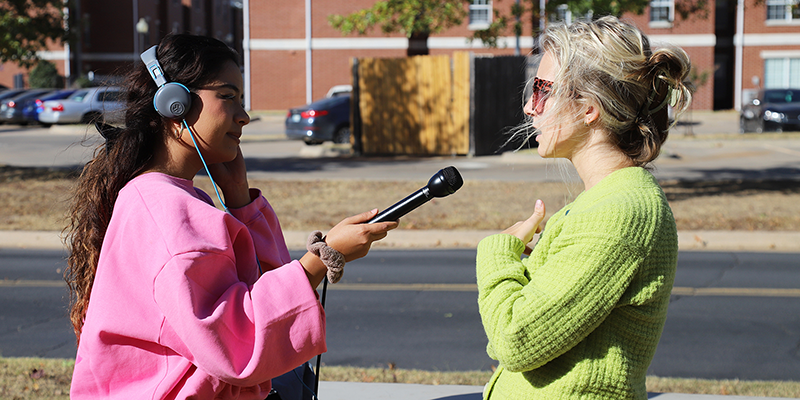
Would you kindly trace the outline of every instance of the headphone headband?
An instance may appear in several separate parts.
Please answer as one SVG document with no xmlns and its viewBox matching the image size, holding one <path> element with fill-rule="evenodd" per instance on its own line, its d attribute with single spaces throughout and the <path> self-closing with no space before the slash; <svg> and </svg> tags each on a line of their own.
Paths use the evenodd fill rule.
<svg viewBox="0 0 800 400">
<path fill-rule="evenodd" d="M 148 71 L 156 83 L 158 87 L 164 86 L 167 82 L 162 69 L 157 59 L 156 53 L 158 45 L 151 47 L 140 55 L 141 59 L 145 64 Z"/>
</svg>

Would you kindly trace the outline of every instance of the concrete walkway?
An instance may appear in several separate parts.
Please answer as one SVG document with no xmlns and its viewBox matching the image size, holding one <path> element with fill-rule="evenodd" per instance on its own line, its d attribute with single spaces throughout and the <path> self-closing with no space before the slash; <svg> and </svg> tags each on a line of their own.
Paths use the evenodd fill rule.
<svg viewBox="0 0 800 400">
<path fill-rule="evenodd" d="M 319 398 L 323 400 L 372 400 L 376 399 L 387 400 L 481 400 L 483 387 L 481 386 L 447 385 L 433 385 L 377 383 L 329 382 L 321 381 L 319 389 Z M 647 398 L 659 400 L 728 400 L 767 399 L 758 397 L 710 395 L 700 395 L 673 393 L 649 393 Z M 781 399 L 772 397 L 768 399 Z"/>
<path fill-rule="evenodd" d="M 679 231 L 679 250 L 686 251 L 692 250 L 723 251 L 782 252 L 800 252 L 800 231 Z M 498 231 L 468 230 L 449 231 L 443 230 L 408 230 L 398 229 L 390 232 L 386 238 L 374 244 L 372 248 L 392 248 L 396 249 L 415 248 L 449 249 L 454 248 L 475 248 L 481 239 Z M 64 248 L 60 237 L 60 232 L 52 231 L 0 231 L 0 248 L 55 249 Z M 295 231 L 283 231 L 288 247 L 292 250 L 304 249 L 309 232 Z"/>
</svg>

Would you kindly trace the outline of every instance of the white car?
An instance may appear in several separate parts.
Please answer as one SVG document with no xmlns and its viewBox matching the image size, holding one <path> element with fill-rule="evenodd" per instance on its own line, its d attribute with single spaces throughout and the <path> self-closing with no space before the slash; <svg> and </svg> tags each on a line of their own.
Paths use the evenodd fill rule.
<svg viewBox="0 0 800 400">
<path fill-rule="evenodd" d="M 106 121 L 112 122 L 121 120 L 123 108 L 125 104 L 121 96 L 121 88 L 112 86 L 79 89 L 64 100 L 48 100 L 43 103 L 43 109 L 37 118 L 43 125 L 77 123 L 92 123 L 99 117 L 104 116 Z"/>
</svg>

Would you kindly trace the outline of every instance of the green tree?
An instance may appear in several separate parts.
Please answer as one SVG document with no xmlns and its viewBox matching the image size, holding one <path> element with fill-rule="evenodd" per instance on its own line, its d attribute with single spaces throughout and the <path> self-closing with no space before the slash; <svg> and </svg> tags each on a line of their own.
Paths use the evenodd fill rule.
<svg viewBox="0 0 800 400">
<path fill-rule="evenodd" d="M 14 62 L 23 67 L 31 67 L 39 60 L 35 52 L 46 48 L 47 40 L 65 42 L 67 37 L 67 32 L 64 26 L 64 16 L 63 9 L 65 5 L 64 0 L 0 0 L 0 62 Z"/>
<path fill-rule="evenodd" d="M 406 55 L 428 55 L 427 39 L 431 35 L 461 24 L 468 14 L 468 6 L 471 0 L 385 0 L 377 2 L 372 8 L 363 9 L 347 15 L 332 15 L 328 17 L 329 24 L 346 35 L 355 32 L 361 36 L 378 25 L 383 33 L 403 33 L 409 38 L 409 48 Z M 479 39 L 491 47 L 498 47 L 497 38 L 507 33 L 510 24 L 515 35 L 522 36 L 522 20 L 528 15 L 533 27 L 532 37 L 536 38 L 539 33 L 539 19 L 542 14 L 554 14 L 560 5 L 565 5 L 575 15 L 590 15 L 595 19 L 608 15 L 620 16 L 627 12 L 642 14 L 650 4 L 650 0 L 548 0 L 544 10 L 540 10 L 540 0 L 505 0 L 513 3 L 510 8 L 510 16 L 493 9 L 494 17 L 487 29 L 475 31 L 471 39 Z M 683 20 L 695 17 L 703 19 L 708 17 L 708 0 L 677 0 L 674 8 Z"/>
<path fill-rule="evenodd" d="M 494 9 L 495 17 L 487 30 L 474 32 L 474 38 L 480 39 L 491 47 L 497 47 L 497 37 L 507 30 L 510 23 L 514 21 L 513 28 L 515 35 L 522 35 L 522 25 L 520 21 L 528 15 L 533 27 L 532 37 L 537 37 L 539 33 L 539 21 L 541 15 L 555 15 L 559 7 L 563 5 L 574 15 L 591 15 L 591 19 L 597 19 L 603 16 L 611 15 L 619 17 L 628 12 L 640 15 L 644 13 L 650 4 L 650 0 L 547 0 L 544 10 L 540 10 L 540 0 L 517 0 L 511 7 L 510 15 L 504 15 Z M 709 8 L 708 0 L 676 0 L 675 9 L 681 19 L 687 20 L 693 17 L 703 19 L 708 18 Z"/>
<path fill-rule="evenodd" d="M 29 75 L 29 83 L 31 88 L 54 88 L 63 86 L 63 78 L 58 73 L 56 66 L 52 62 L 45 60 L 40 60 L 37 64 L 31 71 Z"/>
<path fill-rule="evenodd" d="M 427 44 L 428 37 L 451 27 L 460 25 L 468 14 L 468 0 L 386 0 L 377 2 L 373 7 L 357 11 L 348 15 L 331 15 L 328 19 L 330 24 L 345 35 L 356 32 L 361 36 L 374 27 L 379 26 L 383 33 L 401 33 L 409 37 L 409 47 L 406 55 L 426 55 L 430 53 Z"/>
</svg>

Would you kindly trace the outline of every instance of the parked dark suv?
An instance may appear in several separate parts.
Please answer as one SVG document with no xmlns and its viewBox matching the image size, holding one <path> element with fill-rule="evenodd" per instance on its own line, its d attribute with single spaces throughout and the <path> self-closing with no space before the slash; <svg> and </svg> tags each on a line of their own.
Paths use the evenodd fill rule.
<svg viewBox="0 0 800 400">
<path fill-rule="evenodd" d="M 740 116 L 740 132 L 755 132 L 759 133 L 767 131 L 800 131 L 800 89 L 762 89 L 757 92 L 756 96 L 750 103 L 743 105 Z"/>
</svg>

